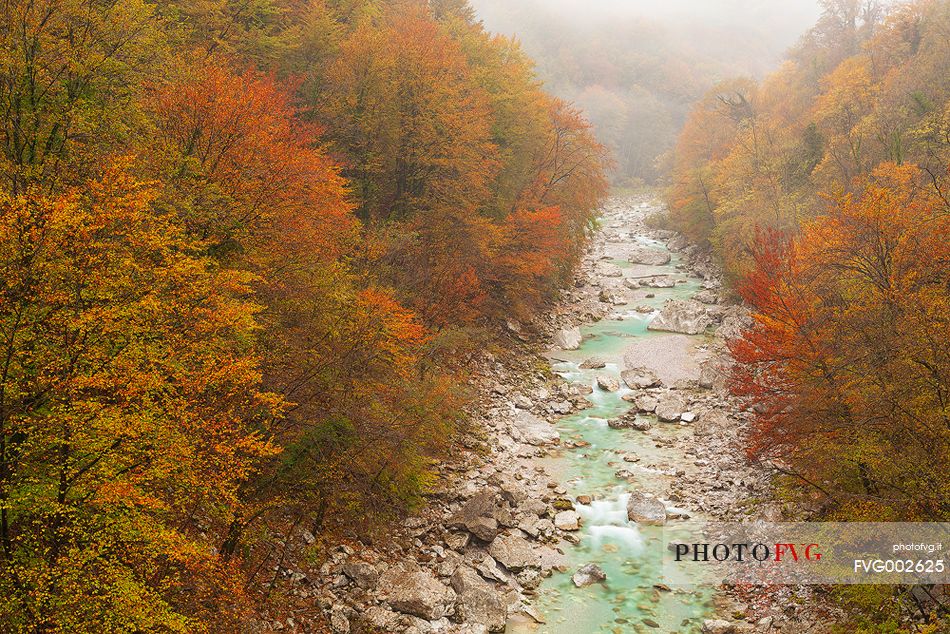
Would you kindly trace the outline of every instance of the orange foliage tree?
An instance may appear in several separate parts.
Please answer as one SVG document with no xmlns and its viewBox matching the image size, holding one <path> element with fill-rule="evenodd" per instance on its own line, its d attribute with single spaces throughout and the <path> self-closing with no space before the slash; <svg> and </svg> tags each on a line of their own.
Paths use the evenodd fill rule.
<svg viewBox="0 0 950 634">
<path fill-rule="evenodd" d="M 253 274 L 256 297 L 261 304 L 259 344 L 266 387 L 289 400 L 283 419 L 272 428 L 272 441 L 285 449 L 281 456 L 267 464 L 263 474 L 245 487 L 240 507 L 222 540 L 221 551 L 229 557 L 237 553 L 249 528 L 258 520 L 282 522 L 289 514 L 309 518 L 313 532 L 321 531 L 324 519 L 375 500 L 376 505 L 413 498 L 423 489 L 426 453 L 434 453 L 455 415 L 450 411 L 458 399 L 448 394 L 430 404 L 429 397 L 447 389 L 439 378 L 420 376 L 416 368 L 426 337 L 414 314 L 392 299 L 392 293 L 361 281 L 341 263 L 355 249 L 358 227 L 338 168 L 319 146 L 318 127 L 300 122 L 285 89 L 269 78 L 249 72 L 241 76 L 211 64 L 173 84 L 157 89 L 151 101 L 160 163 L 146 168 L 166 174 L 165 203 L 179 210 L 188 228 L 222 264 Z"/>
<path fill-rule="evenodd" d="M 110 631 L 157 629 L 186 632 L 238 616 L 226 607 L 240 607 L 240 585 L 212 554 L 209 536 L 229 522 L 238 499 L 238 486 L 272 451 L 263 438 L 280 400 L 261 391 L 259 360 L 249 345 L 259 307 L 242 298 L 250 289 L 247 275 L 221 269 L 201 255 L 174 215 L 157 213 L 152 205 L 156 192 L 115 167 L 82 191 L 52 198 L 39 195 L 3 196 L 0 205 L 0 323 L 3 369 L 0 385 L 0 541 L 2 563 L 0 620 L 12 628 L 83 630 L 90 621 Z M 216 600 L 221 592 L 234 593 L 223 602 Z"/>
<path fill-rule="evenodd" d="M 950 268 L 950 208 L 917 167 L 886 164 L 877 169 L 859 195 L 840 194 L 827 214 L 805 225 L 800 235 L 786 242 L 773 238 L 761 240 L 756 259 L 758 267 L 741 288 L 743 297 L 754 306 L 754 326 L 731 347 L 736 360 L 734 391 L 758 406 L 754 451 L 823 493 L 826 510 L 834 517 L 885 520 L 934 520 L 950 518 L 950 482 L 945 466 L 950 456 L 950 294 L 946 285 Z"/>
<path fill-rule="evenodd" d="M 0 389 L 0 564 L 0 629 L 94 631 L 232 631 L 246 612 L 245 591 L 274 587 L 285 552 L 268 546 L 278 534 L 286 548 L 295 527 L 333 535 L 397 515 L 418 502 L 434 481 L 433 461 L 446 452 L 465 399 L 459 378 L 481 329 L 510 315 L 528 314 L 553 297 L 580 253 L 605 185 L 606 155 L 577 111 L 545 95 L 515 42 L 486 34 L 463 1 L 349 0 L 345 2 L 88 2 L 10 2 L 0 19 L 2 116 L 0 159 L 0 332 L 4 358 Z"/>
</svg>

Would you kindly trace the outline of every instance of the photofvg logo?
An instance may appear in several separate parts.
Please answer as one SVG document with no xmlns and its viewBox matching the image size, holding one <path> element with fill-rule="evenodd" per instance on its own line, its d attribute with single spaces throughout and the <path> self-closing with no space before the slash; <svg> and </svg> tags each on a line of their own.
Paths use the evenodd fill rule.
<svg viewBox="0 0 950 634">
<path fill-rule="evenodd" d="M 780 563 L 784 560 L 793 562 L 806 561 L 820 561 L 822 556 L 817 543 L 804 544 L 786 543 L 765 544 L 761 543 L 716 544 L 706 543 L 694 543 L 692 544 L 675 544 L 675 557 L 677 562 L 681 562 L 686 559 L 690 559 L 695 562 L 707 562 L 711 561 L 722 562 L 733 561 L 740 563 L 751 560 L 759 563 L 770 561 Z"/>
<path fill-rule="evenodd" d="M 775 585 L 841 584 L 950 584 L 950 561 L 944 561 L 945 544 L 950 544 L 950 523 L 703 523 L 687 522 L 664 529 L 663 576 L 666 585 L 737 584 Z"/>
</svg>

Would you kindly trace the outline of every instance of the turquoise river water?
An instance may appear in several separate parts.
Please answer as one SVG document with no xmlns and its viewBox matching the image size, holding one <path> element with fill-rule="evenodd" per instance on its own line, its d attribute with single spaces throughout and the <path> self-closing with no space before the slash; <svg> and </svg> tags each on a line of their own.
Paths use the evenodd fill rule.
<svg viewBox="0 0 950 634">
<path fill-rule="evenodd" d="M 648 465 L 685 463 L 687 459 L 679 449 L 657 445 L 657 439 L 678 434 L 693 434 L 689 427 L 659 423 L 650 415 L 654 427 L 650 433 L 609 428 L 606 421 L 626 413 L 632 406 L 621 398 L 630 391 L 625 388 L 612 393 L 595 389 L 597 375 L 620 375 L 624 350 L 634 338 L 664 336 L 646 329 L 651 315 L 634 312 L 632 303 L 617 310 L 622 319 L 605 319 L 582 328 L 584 340 L 579 351 L 559 351 L 551 359 L 553 370 L 568 380 L 594 386 L 590 408 L 565 418 L 557 423 L 563 441 L 584 441 L 585 447 L 564 446 L 544 460 L 545 468 L 562 482 L 570 499 L 583 494 L 595 498 L 590 505 L 574 504 L 583 521 L 579 544 L 566 548 L 571 567 L 567 573 L 557 573 L 543 582 L 535 606 L 545 619 L 545 624 L 511 624 L 508 633 L 577 634 L 644 632 L 699 632 L 703 619 L 711 616 L 713 591 L 707 586 L 675 586 L 670 590 L 653 586 L 663 581 L 661 573 L 664 531 L 676 530 L 670 524 L 666 528 L 639 526 L 627 520 L 626 503 L 630 490 L 644 490 L 661 496 L 671 476 L 666 469 L 652 468 Z M 658 308 L 669 299 L 685 299 L 700 289 L 699 280 L 691 278 L 673 288 L 652 290 L 656 297 L 636 301 L 637 306 L 645 304 Z M 607 582 L 576 589 L 570 575 L 579 567 L 593 561 L 607 573 Z M 678 260 L 675 254 L 669 266 L 651 267 L 648 273 L 667 274 L 683 278 L 685 274 L 675 269 Z M 593 356 L 609 362 L 605 369 L 580 370 L 578 364 Z M 660 242 L 639 238 L 644 247 L 665 248 Z M 641 461 L 634 463 L 623 462 L 624 454 L 637 454 Z M 622 468 L 632 472 L 621 479 L 614 474 Z M 632 266 L 623 261 L 614 260 L 622 268 Z"/>
</svg>

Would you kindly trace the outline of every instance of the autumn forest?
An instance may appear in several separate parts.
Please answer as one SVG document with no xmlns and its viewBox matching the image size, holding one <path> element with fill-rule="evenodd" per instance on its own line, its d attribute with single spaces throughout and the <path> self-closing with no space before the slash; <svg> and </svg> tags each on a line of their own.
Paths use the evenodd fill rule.
<svg viewBox="0 0 950 634">
<path fill-rule="evenodd" d="M 555 307 L 572 286 L 618 171 L 653 182 L 670 213 L 650 217 L 652 227 L 681 234 L 721 265 L 730 301 L 750 307 L 752 321 L 728 347 L 734 361 L 728 389 L 754 413 L 747 459 L 776 465 L 776 493 L 814 520 L 950 522 L 950 1 L 895 3 L 822 0 L 820 17 L 771 75 L 722 79 L 725 63 L 700 72 L 706 95 L 680 94 L 673 115 L 650 103 L 662 126 L 629 116 L 636 144 L 597 133 L 580 106 L 552 95 L 517 38 L 492 34 L 465 0 L 2 0 L 0 29 L 0 630 L 6 632 L 242 632 L 262 611 L 283 609 L 279 577 L 289 536 L 306 532 L 315 570 L 345 535 L 378 533 L 422 507 L 439 482 L 436 466 L 454 459 L 478 395 L 478 358 L 526 344 L 520 327 Z M 834 595 L 864 627 L 898 622 L 906 597 L 877 586 Z"/>
</svg>

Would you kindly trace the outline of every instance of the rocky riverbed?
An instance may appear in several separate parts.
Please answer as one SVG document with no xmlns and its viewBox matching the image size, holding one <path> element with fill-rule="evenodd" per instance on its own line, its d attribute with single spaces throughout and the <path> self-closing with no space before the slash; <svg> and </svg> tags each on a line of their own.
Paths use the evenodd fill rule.
<svg viewBox="0 0 950 634">
<path fill-rule="evenodd" d="M 288 569 L 286 574 L 303 576 L 293 591 L 323 611 L 333 632 L 433 633 L 694 631 L 699 632 L 806 631 L 793 603 L 774 593 L 768 601 L 742 603 L 710 589 L 672 591 L 640 557 L 651 530 L 695 516 L 713 519 L 778 518 L 780 509 L 769 503 L 769 474 L 745 462 L 742 438 L 749 418 L 727 395 L 725 341 L 739 332 L 746 317 L 741 307 L 724 303 L 719 272 L 706 255 L 675 233 L 649 229 L 644 221 L 659 205 L 648 196 L 613 200 L 604 210 L 601 227 L 570 288 L 554 311 L 527 324 L 509 321 L 513 353 L 484 356 L 464 452 L 440 467 L 440 486 L 419 514 L 406 519 L 384 543 L 339 546 L 315 576 Z M 309 630 L 292 619 L 271 623 L 268 629 Z"/>
</svg>

